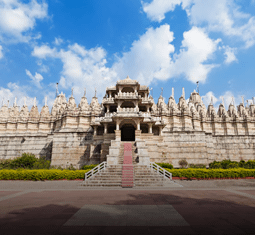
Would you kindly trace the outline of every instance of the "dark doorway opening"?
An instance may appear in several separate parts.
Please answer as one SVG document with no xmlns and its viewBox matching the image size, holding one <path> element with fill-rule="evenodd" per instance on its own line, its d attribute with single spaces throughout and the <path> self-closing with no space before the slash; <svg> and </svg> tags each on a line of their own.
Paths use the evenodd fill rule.
<svg viewBox="0 0 255 235">
<path fill-rule="evenodd" d="M 121 128 L 121 141 L 135 141 L 135 127 L 131 124 L 124 124 Z"/>
</svg>

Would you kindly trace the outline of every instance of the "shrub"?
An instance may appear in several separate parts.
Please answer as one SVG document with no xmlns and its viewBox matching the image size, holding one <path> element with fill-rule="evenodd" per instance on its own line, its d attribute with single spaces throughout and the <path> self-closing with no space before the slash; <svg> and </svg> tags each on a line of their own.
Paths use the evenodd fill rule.
<svg viewBox="0 0 255 235">
<path fill-rule="evenodd" d="M 189 168 L 206 168 L 206 165 L 200 164 L 189 164 Z"/>
<path fill-rule="evenodd" d="M 80 168 L 83 170 L 87 170 L 90 169 L 88 170 L 92 169 L 98 165 L 99 164 L 94 164 L 90 165 L 85 165 Z"/>
<path fill-rule="evenodd" d="M 48 160 L 46 160 L 46 157 L 41 157 L 34 163 L 33 168 L 34 169 L 50 169 L 50 165 L 52 163 Z"/>
<path fill-rule="evenodd" d="M 239 163 L 235 161 L 225 160 L 221 161 L 215 161 L 209 164 L 209 168 L 214 169 L 218 169 L 222 168 L 223 169 L 236 168 L 241 167 L 249 169 L 255 169 L 255 160 L 249 160 L 246 162 L 243 160 L 242 159 Z"/>
<path fill-rule="evenodd" d="M 80 179 L 84 179 L 85 177 L 85 173 L 90 170 L 78 170 L 74 171 L 68 170 L 46 169 L 31 170 L 27 169 L 11 170 L 9 170 L 3 169 L 5 170 L 0 170 L 0 180 L 31 180 L 35 181 L 40 180 L 56 180 L 65 179 L 69 180 Z"/>
<path fill-rule="evenodd" d="M 253 169 L 246 169 L 242 168 L 232 169 L 194 169 L 188 168 L 190 169 L 165 169 L 170 172 L 171 172 L 173 177 L 185 177 L 189 179 L 192 178 L 202 179 L 205 178 L 235 178 L 242 177 L 240 178 L 249 177 L 255 177 L 255 170 Z"/>
<path fill-rule="evenodd" d="M 244 168 L 251 169 L 255 169 L 255 160 L 248 160 L 246 163 L 245 161 Z"/>
<path fill-rule="evenodd" d="M 6 169 L 10 168 L 10 162 L 13 160 L 7 159 L 1 159 L 0 162 L 0 169 Z"/>
<path fill-rule="evenodd" d="M 15 159 L 10 162 L 10 166 L 12 169 L 19 168 L 27 168 L 31 169 L 33 166 L 36 161 L 37 163 L 37 159 L 34 154 L 28 153 L 23 153 L 22 156 Z"/>
<path fill-rule="evenodd" d="M 187 163 L 186 159 L 181 159 L 183 160 L 179 160 L 179 162 L 178 162 L 181 167 L 182 168 L 186 168 L 188 165 L 188 161 Z"/>
<path fill-rule="evenodd" d="M 164 168 L 173 169 L 173 165 L 168 163 L 155 163 L 158 164 L 160 166 Z"/>
</svg>

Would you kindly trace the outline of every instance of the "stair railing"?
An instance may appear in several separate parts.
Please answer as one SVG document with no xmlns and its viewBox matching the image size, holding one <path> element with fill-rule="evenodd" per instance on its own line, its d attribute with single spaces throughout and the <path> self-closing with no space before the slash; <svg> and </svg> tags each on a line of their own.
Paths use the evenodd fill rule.
<svg viewBox="0 0 255 235">
<path fill-rule="evenodd" d="M 171 173 L 167 171 L 166 170 L 155 163 L 154 162 L 150 162 L 150 169 L 153 170 L 159 174 L 160 174 L 169 179 L 172 180 L 172 173 Z"/>
<path fill-rule="evenodd" d="M 107 166 L 107 162 L 105 161 L 99 164 L 99 165 L 95 167 L 91 170 L 89 172 L 85 173 L 85 181 L 90 178 L 104 170 L 105 170 L 105 169 Z"/>
</svg>

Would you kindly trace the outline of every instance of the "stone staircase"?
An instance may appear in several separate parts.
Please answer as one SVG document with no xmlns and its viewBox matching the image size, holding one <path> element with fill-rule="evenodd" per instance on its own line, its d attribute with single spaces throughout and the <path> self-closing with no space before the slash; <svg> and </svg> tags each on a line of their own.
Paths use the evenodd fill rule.
<svg viewBox="0 0 255 235">
<path fill-rule="evenodd" d="M 111 166 L 107 166 L 105 170 L 104 170 L 92 177 L 82 183 L 82 186 L 91 187 L 121 187 L 122 181 L 122 165 L 109 165 Z"/>
<path fill-rule="evenodd" d="M 83 182 L 82 185 L 88 187 L 169 187 L 173 185 L 173 183 L 162 175 L 160 175 L 153 170 L 151 170 L 149 166 L 145 165 L 140 165 L 135 161 L 136 155 L 137 157 L 135 142 L 121 142 L 119 149 L 119 154 L 117 162 L 119 164 L 113 165 L 109 165 L 102 171 L 90 178 Z M 124 146 L 128 146 L 128 149 L 124 149 Z"/>
</svg>

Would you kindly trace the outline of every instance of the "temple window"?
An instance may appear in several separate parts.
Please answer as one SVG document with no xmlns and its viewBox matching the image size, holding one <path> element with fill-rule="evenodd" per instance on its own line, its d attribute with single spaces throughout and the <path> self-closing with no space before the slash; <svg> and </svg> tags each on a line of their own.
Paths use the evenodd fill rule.
<svg viewBox="0 0 255 235">
<path fill-rule="evenodd" d="M 129 101 L 126 101 L 122 103 L 121 108 L 135 108 L 135 106 L 133 102 Z"/>
<path fill-rule="evenodd" d="M 117 112 L 117 106 L 110 106 L 110 112 L 112 113 L 113 112 Z"/>
<path fill-rule="evenodd" d="M 148 125 L 146 124 L 142 124 L 141 123 L 140 128 L 143 134 L 144 133 L 149 133 L 148 129 Z"/>
<path fill-rule="evenodd" d="M 103 135 L 104 133 L 104 126 L 98 126 L 97 131 L 97 135 Z"/>
<path fill-rule="evenodd" d="M 139 111 L 143 112 L 147 112 L 147 110 L 146 106 L 139 106 Z"/>
<path fill-rule="evenodd" d="M 152 129 L 153 134 L 155 135 L 159 135 L 159 127 L 155 126 L 153 126 Z"/>
<path fill-rule="evenodd" d="M 122 89 L 122 93 L 128 93 L 126 92 L 131 93 L 129 92 L 133 93 L 134 91 L 135 90 L 131 87 L 125 87 Z"/>
</svg>

